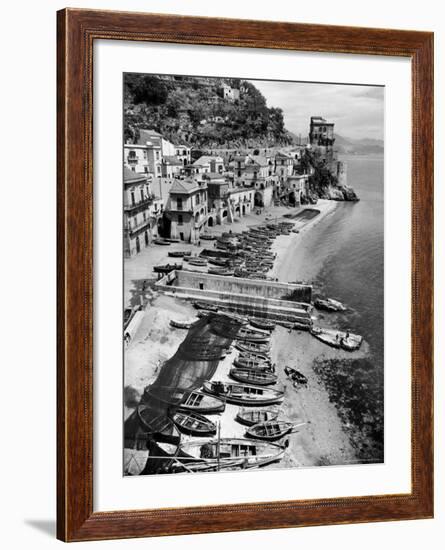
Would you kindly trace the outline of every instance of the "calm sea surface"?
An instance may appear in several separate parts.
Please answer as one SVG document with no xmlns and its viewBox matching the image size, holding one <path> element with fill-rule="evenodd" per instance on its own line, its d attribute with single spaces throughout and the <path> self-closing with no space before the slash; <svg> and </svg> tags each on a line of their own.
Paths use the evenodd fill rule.
<svg viewBox="0 0 445 550">
<path fill-rule="evenodd" d="M 311 239 L 311 253 L 320 267 L 315 282 L 327 296 L 339 299 L 352 310 L 344 319 L 345 325 L 363 335 L 370 346 L 371 359 L 375 366 L 376 373 L 383 375 L 383 348 L 384 344 L 383 323 L 384 291 L 383 281 L 384 271 L 384 215 L 383 192 L 384 187 L 383 156 L 345 156 L 341 159 L 348 163 L 348 184 L 354 188 L 360 198 L 360 203 L 340 203 L 334 212 L 314 228 L 314 233 Z"/>
</svg>

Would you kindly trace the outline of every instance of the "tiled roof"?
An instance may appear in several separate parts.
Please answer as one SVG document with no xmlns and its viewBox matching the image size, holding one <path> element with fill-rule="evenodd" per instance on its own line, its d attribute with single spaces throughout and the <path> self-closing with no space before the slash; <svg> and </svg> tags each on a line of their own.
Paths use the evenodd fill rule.
<svg viewBox="0 0 445 550">
<path fill-rule="evenodd" d="M 183 180 L 175 179 L 170 189 L 170 193 L 177 194 L 189 194 L 197 190 L 203 188 L 195 180 L 189 179 Z"/>
<path fill-rule="evenodd" d="M 124 182 L 127 183 L 133 182 L 135 183 L 139 181 L 142 182 L 146 182 L 148 179 L 146 174 L 133 172 L 133 171 L 125 167 L 124 168 Z"/>
</svg>

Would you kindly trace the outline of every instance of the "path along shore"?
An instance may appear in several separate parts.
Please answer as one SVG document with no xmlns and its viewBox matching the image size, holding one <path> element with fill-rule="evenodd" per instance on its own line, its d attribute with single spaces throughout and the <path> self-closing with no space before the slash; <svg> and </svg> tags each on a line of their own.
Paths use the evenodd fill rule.
<svg viewBox="0 0 445 550">
<path fill-rule="evenodd" d="M 284 459 L 279 464 L 273 464 L 268 468 L 309 467 L 314 466 L 355 463 L 355 454 L 334 403 L 330 402 L 327 392 L 312 369 L 314 359 L 355 358 L 366 356 L 366 344 L 358 351 L 351 353 L 329 347 L 303 331 L 290 331 L 278 325 L 272 334 L 271 343 L 272 361 L 277 364 L 278 384 L 285 388 L 285 397 L 280 409 L 280 417 L 296 422 L 308 423 L 290 438 L 290 444 Z M 155 380 L 162 364 L 174 354 L 185 336 L 186 331 L 169 327 L 170 319 L 190 319 L 196 315 L 196 310 L 187 302 L 157 293 L 148 288 L 143 295 L 148 304 L 145 315 L 135 337 L 125 352 L 125 385 L 136 396 L 141 395 L 144 388 Z M 283 282 L 290 282 L 309 277 L 315 278 L 320 267 L 318 258 L 312 258 L 307 243 L 310 232 L 335 210 L 337 203 L 333 201 L 319 201 L 316 207 L 320 214 L 310 220 L 294 222 L 299 232 L 277 237 L 272 248 L 277 254 L 274 266 L 269 275 Z M 192 248 L 198 255 L 202 248 L 179 243 L 168 247 L 153 247 L 145 250 L 144 256 L 126 262 L 125 300 L 127 304 L 136 299 L 140 280 L 153 277 L 152 266 L 167 261 L 168 250 Z M 283 214 L 297 211 L 278 207 L 263 211 L 263 215 L 250 214 L 235 224 L 210 228 L 217 234 L 230 229 L 237 232 L 267 220 L 281 219 Z M 221 421 L 221 437 L 242 437 L 245 429 L 234 420 L 237 410 L 235 405 L 227 405 L 225 413 L 213 419 Z M 296 368 L 308 378 L 307 386 L 296 389 L 284 373 L 284 366 Z M 234 351 L 221 361 L 213 378 L 221 380 L 229 380 L 228 374 L 236 352 Z M 322 317 L 323 326 L 335 325 L 336 314 L 320 314 L 314 309 L 314 317 Z M 134 410 L 125 406 L 125 417 Z"/>
</svg>

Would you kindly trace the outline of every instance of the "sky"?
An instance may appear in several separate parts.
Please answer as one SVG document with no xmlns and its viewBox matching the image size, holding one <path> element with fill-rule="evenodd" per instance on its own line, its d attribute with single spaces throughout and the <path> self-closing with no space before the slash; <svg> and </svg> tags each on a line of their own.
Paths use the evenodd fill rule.
<svg viewBox="0 0 445 550">
<path fill-rule="evenodd" d="M 268 107 L 279 107 L 283 110 L 285 125 L 288 130 L 303 137 L 307 137 L 309 130 L 310 116 L 321 116 L 329 121 L 335 123 L 335 133 L 347 138 L 358 139 L 363 138 L 384 139 L 384 87 L 334 84 L 286 82 L 252 80 L 251 83 L 257 87 L 266 99 Z"/>
</svg>

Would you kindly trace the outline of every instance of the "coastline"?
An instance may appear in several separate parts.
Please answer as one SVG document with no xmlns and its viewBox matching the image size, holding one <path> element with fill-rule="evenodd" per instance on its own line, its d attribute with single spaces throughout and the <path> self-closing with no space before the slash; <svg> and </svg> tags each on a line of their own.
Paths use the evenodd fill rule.
<svg viewBox="0 0 445 550">
<path fill-rule="evenodd" d="M 277 364 L 278 386 L 285 388 L 285 398 L 280 408 L 281 417 L 297 423 L 306 422 L 290 439 L 290 445 L 284 459 L 279 464 L 271 464 L 268 468 L 310 467 L 315 466 L 349 464 L 357 462 L 351 435 L 347 432 L 337 404 L 332 399 L 326 386 L 314 370 L 314 362 L 335 359 L 340 361 L 366 357 L 367 345 L 363 344 L 361 349 L 353 353 L 334 349 L 316 339 L 309 332 L 293 331 L 277 326 L 272 334 L 271 343 L 272 361 Z M 196 311 L 188 302 L 156 293 L 149 289 L 146 298 L 148 302 L 146 313 L 133 341 L 125 352 L 125 387 L 141 396 L 144 388 L 155 380 L 163 362 L 173 356 L 186 334 L 184 330 L 171 328 L 169 322 L 172 317 L 179 320 L 191 319 L 196 316 Z M 277 236 L 271 249 L 278 254 L 269 275 L 283 282 L 290 282 L 303 279 L 309 282 L 316 278 L 323 261 L 310 256 L 310 237 L 314 228 L 334 212 L 338 202 L 321 199 L 315 207 L 321 213 L 309 220 L 295 220 L 295 227 L 300 232 Z M 215 421 L 221 421 L 221 437 L 243 437 L 245 429 L 234 420 L 237 407 L 228 404 L 223 416 L 211 418 Z M 308 377 L 308 385 L 296 389 L 284 373 L 284 366 L 295 368 Z M 230 380 L 228 374 L 235 355 L 233 350 L 219 365 L 213 378 L 225 381 Z M 335 326 L 337 315 L 330 313 L 324 314 L 314 310 L 313 319 L 322 319 L 323 326 Z M 263 221 L 257 217 L 245 220 L 245 226 L 257 225 Z M 125 419 L 135 408 L 125 406 Z M 241 223 L 232 226 L 234 231 L 239 231 Z M 157 248 L 156 255 L 167 253 Z M 196 246 L 196 254 L 201 251 Z"/>
</svg>

